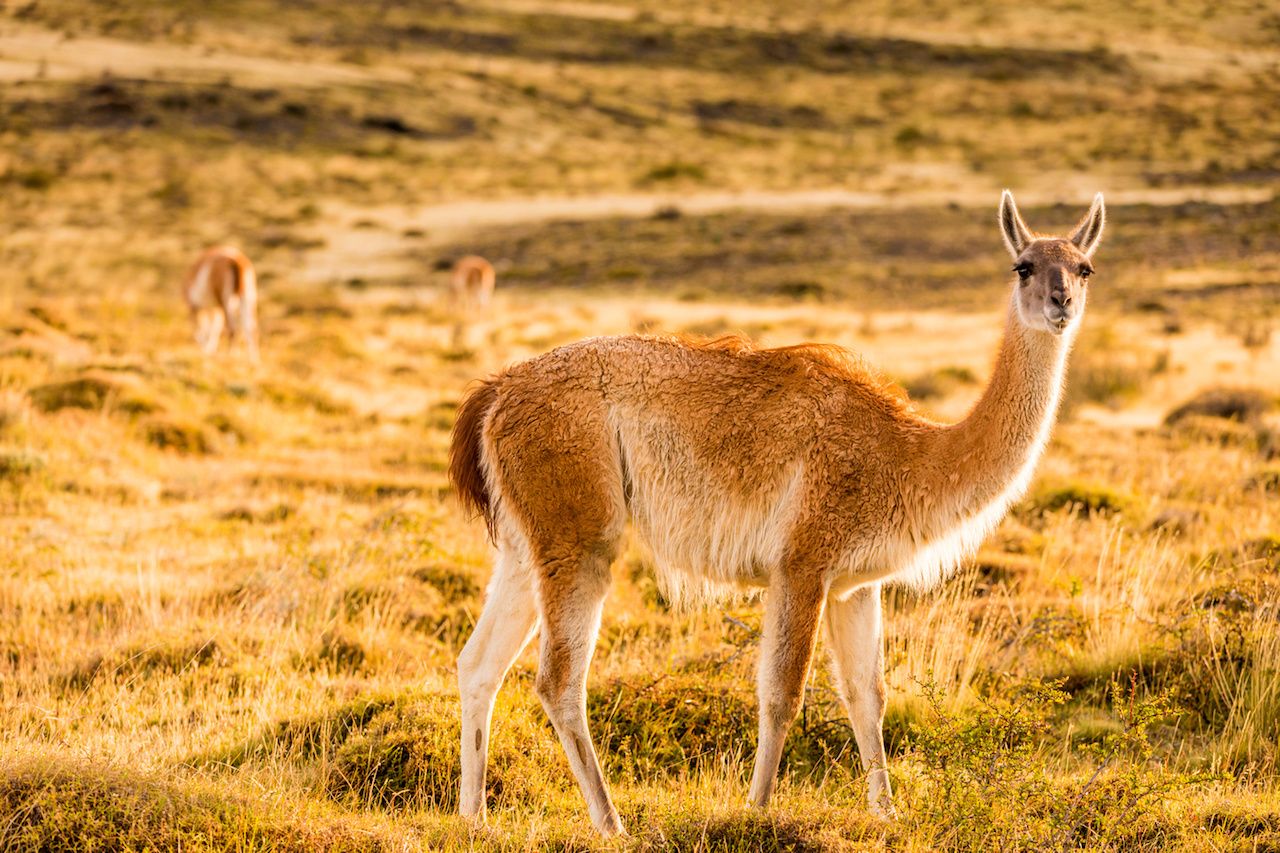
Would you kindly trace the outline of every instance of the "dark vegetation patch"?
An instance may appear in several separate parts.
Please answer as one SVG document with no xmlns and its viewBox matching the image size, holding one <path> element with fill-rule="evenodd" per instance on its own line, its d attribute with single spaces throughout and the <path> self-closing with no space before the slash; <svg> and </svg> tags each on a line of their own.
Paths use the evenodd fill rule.
<svg viewBox="0 0 1280 853">
<path fill-rule="evenodd" d="M 305 762 L 322 760 L 329 774 L 323 784 L 330 795 L 341 801 L 374 808 L 431 807 L 448 811 L 456 808 L 460 739 L 457 698 L 452 694 L 376 696 L 341 705 L 316 715 L 284 721 L 243 742 L 190 759 L 195 764 L 225 763 L 235 766 L 272 757 Z M 588 702 L 591 729 L 610 779 L 642 782 L 668 780 L 722 765 L 726 756 L 742 756 L 740 773 L 748 773 L 756 739 L 755 699 L 749 686 L 709 683 L 706 674 L 672 674 L 658 680 L 640 677 L 612 680 L 590 690 Z M 573 784 L 559 744 L 527 678 L 516 677 L 501 696 L 491 740 L 488 782 L 490 796 L 535 803 L 544 785 Z M 796 724 L 787 742 L 782 771 L 808 778 L 839 771 L 851 779 L 861 773 L 850 730 L 843 717 L 832 719 L 812 706 Z"/>
<path fill-rule="evenodd" d="M 703 181 L 706 177 L 706 171 L 702 165 L 675 160 L 651 168 L 638 178 L 641 184 L 648 184 L 686 179 L 694 181 Z"/>
<path fill-rule="evenodd" d="M 766 850 L 784 853 L 821 853 L 825 851 L 846 849 L 845 839 L 834 840 L 828 837 L 818 821 L 798 815 L 745 809 L 737 814 L 709 817 L 701 815 L 683 814 L 665 821 L 638 839 L 637 849 L 642 851 L 695 850 L 707 853 L 743 853 Z"/>
<path fill-rule="evenodd" d="M 344 402 L 337 400 L 320 388 L 294 382 L 278 381 L 266 381 L 259 386 L 259 391 L 265 398 L 282 407 L 297 409 L 310 409 L 320 414 L 333 416 L 348 415 L 352 413 L 351 407 Z"/>
<path fill-rule="evenodd" d="M 259 525 L 268 525 L 280 523 L 293 517 L 296 513 L 296 509 L 293 505 L 286 503 L 278 503 L 271 506 L 259 508 L 244 506 L 237 506 L 218 513 L 216 517 L 220 520 L 242 522 Z"/>
<path fill-rule="evenodd" d="M 218 448 L 219 440 L 216 433 L 203 424 L 183 418 L 170 416 L 154 416 L 143 422 L 141 428 L 146 441 L 157 448 L 175 451 L 182 454 L 203 455 L 214 453 Z"/>
<path fill-rule="evenodd" d="M 454 651 L 459 650 L 473 626 L 480 609 L 480 585 L 465 572 L 444 565 L 429 565 L 405 574 L 395 572 L 375 573 L 346 587 L 341 596 L 342 615 L 352 622 L 368 611 L 374 611 L 380 621 L 399 626 L 442 643 Z M 360 671 L 373 650 L 367 650 L 357 638 L 330 631 L 323 636 L 320 651 L 312 653 L 314 660 L 331 668 Z"/>
<path fill-rule="evenodd" d="M 478 130 L 474 117 L 420 109 L 412 117 L 396 113 L 366 112 L 354 100 L 349 104 L 314 89 L 242 88 L 229 83 L 199 84 L 105 77 L 95 82 L 48 87 L 42 97 L 8 100 L 1 105 L 7 126 L 17 131 L 87 129 L 119 131 L 139 128 L 181 134 L 197 131 L 225 132 L 228 139 L 264 145 L 295 145 L 303 142 L 329 146 L 350 144 L 375 135 L 420 140 L 448 140 L 473 136 Z M 32 183 L 29 177 L 19 176 L 26 186 Z"/>
<path fill-rule="evenodd" d="M 416 580 L 434 587 L 447 602 L 454 603 L 478 598 L 481 592 L 481 586 L 472 574 L 443 564 L 428 564 L 415 569 L 411 574 Z"/>
<path fill-rule="evenodd" d="M 1165 424 L 1172 434 L 1194 441 L 1259 450 L 1268 458 L 1280 453 L 1280 433 L 1265 421 L 1265 415 L 1277 405 L 1276 396 L 1255 388 L 1211 388 L 1200 393 L 1172 410 L 1166 415 Z"/>
<path fill-rule="evenodd" d="M 704 672 L 692 673 L 669 673 L 656 678 L 631 676 L 614 679 L 589 689 L 588 706 L 592 732 L 601 753 L 601 759 L 611 777 L 639 781 L 670 778 L 720 766 L 726 755 L 742 755 L 741 772 L 747 773 L 754 755 L 757 733 L 756 699 L 750 685 L 710 678 Z M 784 750 L 782 772 L 807 779 L 842 770 L 851 777 L 860 773 L 856 748 L 847 719 L 836 703 L 810 702 L 789 733 Z"/>
<path fill-rule="evenodd" d="M 129 375 L 100 371 L 91 371 L 76 378 L 48 383 L 31 388 L 29 392 L 30 400 L 35 407 L 47 413 L 69 408 L 99 410 L 107 407 L 132 414 L 145 414 L 158 411 L 162 406 L 139 381 Z"/>
<path fill-rule="evenodd" d="M 1246 486 L 1271 494 L 1280 495 L 1280 466 L 1265 468 L 1250 476 L 1246 482 Z"/>
<path fill-rule="evenodd" d="M 1276 404 L 1275 396 L 1254 388 L 1212 388 L 1201 392 L 1170 411 L 1165 418 L 1166 425 L 1174 425 L 1191 416 L 1207 416 L 1231 420 L 1244 424 L 1257 423 L 1265 413 Z"/>
<path fill-rule="evenodd" d="M 23 480 L 39 475 L 47 469 L 47 463 L 44 457 L 37 453 L 26 450 L 0 450 L 0 480 L 14 481 Z"/>
<path fill-rule="evenodd" d="M 306 853 L 321 849 L 335 853 L 359 853 L 390 850 L 376 835 L 344 827 L 338 822 L 309 817 L 304 822 L 273 815 L 266 805 L 218 795 L 168 780 L 151 779 L 117 768 L 62 762 L 29 760 L 0 767 L 0 845 L 1 850 L 54 852 L 91 851 L 242 850 Z"/>
<path fill-rule="evenodd" d="M 373 808 L 431 807 L 444 811 L 457 810 L 460 738 L 457 697 L 452 694 L 400 694 L 361 698 L 315 714 L 281 722 L 249 740 L 220 751 L 196 756 L 189 760 L 196 765 L 223 763 L 234 766 L 271 757 L 303 762 L 320 761 L 327 773 L 321 784 L 330 797 L 351 805 Z M 519 802 L 533 803 L 545 784 L 570 784 L 560 748 L 527 684 L 520 685 L 527 695 L 516 697 L 517 705 L 497 710 L 491 741 L 486 787 L 491 797 L 515 797 Z"/>
<path fill-rule="evenodd" d="M 596 292 L 650 290 L 670 296 L 674 287 L 709 298 L 720 295 L 741 299 L 833 298 L 851 300 L 869 308 L 991 308 L 1004 298 L 1011 280 L 1007 257 L 995 228 L 977 209 L 940 207 L 923 210 L 827 210 L 808 214 L 733 212 L 715 214 L 551 222 L 495 228 L 464 245 L 448 246 L 421 257 L 424 264 L 470 252 L 511 261 L 502 277 L 503 287 L 584 289 Z M 1111 206 L 1107 243 L 1100 254 L 1091 307 L 1119 308 L 1151 301 L 1151 292 L 1138 286 L 1156 271 L 1195 267 L 1209 257 L 1280 255 L 1280 200 L 1238 205 Z M 1105 352 L 1091 378 L 1074 369 L 1071 385 L 1087 381 L 1093 398 L 1125 400 L 1153 362 L 1113 359 Z M 1269 311 L 1274 296 L 1237 289 L 1223 295 L 1161 290 L 1161 297 L 1182 304 L 1219 298 Z M 1031 208 L 1025 217 L 1043 230 L 1067 230 L 1079 216 L 1078 205 Z M 610 274 L 623 267 L 629 271 L 625 282 Z"/>
<path fill-rule="evenodd" d="M 1128 61 L 1104 48 L 1082 51 L 1049 48 L 936 44 L 912 40 L 810 30 L 776 32 L 670 23 L 645 18 L 616 21 L 569 15 L 505 13 L 455 5 L 431 8 L 437 14 L 414 14 L 412 22 L 358 21 L 299 36 L 298 41 L 414 49 L 427 46 L 461 52 L 559 62 L 598 64 L 632 64 L 742 73 L 747 69 L 796 68 L 831 74 L 865 73 L 940 72 L 998 80 L 1037 77 L 1128 75 Z"/>
<path fill-rule="evenodd" d="M 323 631 L 309 650 L 295 659 L 294 664 L 298 669 L 355 675 L 367 672 L 377 660 L 376 650 L 368 648 L 365 642 L 349 628 L 335 627 Z"/>
<path fill-rule="evenodd" d="M 1181 417 L 1168 428 L 1170 434 L 1192 442 L 1218 445 L 1226 447 L 1238 447 L 1252 450 L 1259 448 L 1259 438 L 1266 433 L 1255 426 L 1230 419 L 1204 415 L 1188 414 Z"/>
<path fill-rule="evenodd" d="M 764 102 L 732 98 L 712 101 L 696 100 L 691 105 L 692 112 L 700 121 L 710 124 L 721 122 L 739 123 L 773 128 L 821 129 L 829 126 L 829 121 L 821 109 L 808 105 L 781 105 Z"/>
<path fill-rule="evenodd" d="M 1098 515 L 1122 514 L 1135 510 L 1137 502 L 1134 496 L 1102 484 L 1075 481 L 1062 484 L 1049 484 L 1042 487 L 1021 502 L 1018 508 L 1021 515 L 1037 516 L 1065 509 L 1084 514 Z"/>
<path fill-rule="evenodd" d="M 903 388 L 912 399 L 925 400 L 945 398 L 960 388 L 975 385 L 979 382 L 974 372 L 965 367 L 947 366 L 919 374 L 903 382 Z"/>
<path fill-rule="evenodd" d="M 440 494 L 440 488 L 420 481 L 397 478 L 392 476 L 327 474 L 302 471 L 281 471 L 254 475 L 250 481 L 255 488 L 282 488 L 319 491 L 341 495 L 350 500 L 375 502 L 393 498 L 427 494 Z"/>
</svg>

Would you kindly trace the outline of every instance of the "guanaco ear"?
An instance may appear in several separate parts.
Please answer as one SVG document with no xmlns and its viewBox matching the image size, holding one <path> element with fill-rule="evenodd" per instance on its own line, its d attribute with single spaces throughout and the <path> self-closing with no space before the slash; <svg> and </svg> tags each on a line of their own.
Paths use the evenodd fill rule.
<svg viewBox="0 0 1280 853">
<path fill-rule="evenodd" d="M 1105 208 L 1103 195 L 1099 192 L 1095 197 L 1089 211 L 1076 227 L 1069 239 L 1087 257 L 1091 257 L 1098 245 L 1102 236 L 1105 224 Z"/>
<path fill-rule="evenodd" d="M 1006 189 L 1002 195 L 999 211 L 999 220 L 1002 236 L 1007 247 L 1013 257 L 1018 258 L 1034 238 L 1032 234 L 1023 221 L 1017 209 L 1012 193 Z"/>
</svg>

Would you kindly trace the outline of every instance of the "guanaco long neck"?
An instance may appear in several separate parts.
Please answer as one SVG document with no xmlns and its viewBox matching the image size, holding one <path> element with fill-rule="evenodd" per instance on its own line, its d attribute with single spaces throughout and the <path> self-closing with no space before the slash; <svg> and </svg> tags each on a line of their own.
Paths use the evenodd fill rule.
<svg viewBox="0 0 1280 853">
<path fill-rule="evenodd" d="M 929 442 L 935 480 L 924 492 L 930 495 L 935 523 L 947 524 L 957 522 L 989 507 L 993 502 L 1016 499 L 1024 489 L 1045 446 L 1058 409 L 1069 352 L 1075 332 L 1075 326 L 1058 336 L 1026 328 L 1017 317 L 1016 288 L 1010 299 L 1004 334 L 992 377 L 981 398 L 963 421 L 936 429 Z"/>
</svg>

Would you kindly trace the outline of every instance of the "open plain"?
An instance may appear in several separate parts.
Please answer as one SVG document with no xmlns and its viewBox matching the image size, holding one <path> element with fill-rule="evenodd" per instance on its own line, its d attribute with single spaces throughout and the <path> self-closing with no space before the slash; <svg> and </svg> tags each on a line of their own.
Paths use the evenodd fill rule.
<svg viewBox="0 0 1280 853">
<path fill-rule="evenodd" d="M 0 851 L 556 849 L 719 850 L 1280 850 L 1280 15 L 1270 3 L 1055 2 L 1034 12 L 993 3 L 794 3 L 523 0 L 468 3 L 81 2 L 0 3 L 0 799 Z M 988 378 L 1012 278 L 995 219 L 1000 190 L 1012 186 L 1032 227 L 1065 232 L 1099 189 L 1110 213 L 1059 424 L 1029 492 L 960 574 L 929 594 L 887 590 L 888 745 L 900 817 L 885 823 L 867 813 L 856 747 L 823 665 L 815 668 L 769 810 L 743 806 L 756 733 L 753 678 L 762 609 L 749 597 L 690 614 L 668 606 L 640 547 L 618 560 L 590 683 L 589 718 L 630 839 L 599 842 L 533 686 L 535 653 L 521 657 L 497 700 L 485 829 L 457 818 L 458 734 L 455 658 L 478 616 L 491 561 L 483 524 L 460 509 L 444 474 L 456 404 L 470 383 L 512 362 L 586 336 L 619 333 L 741 334 L 769 346 L 821 340 L 855 348 L 939 418 L 961 418 Z M 239 244 L 258 267 L 262 360 L 199 353 L 178 290 L 187 264 L 214 243 Z M 498 283 L 492 311 L 458 333 L 445 296 L 450 262 L 469 253 L 494 261 Z"/>
</svg>

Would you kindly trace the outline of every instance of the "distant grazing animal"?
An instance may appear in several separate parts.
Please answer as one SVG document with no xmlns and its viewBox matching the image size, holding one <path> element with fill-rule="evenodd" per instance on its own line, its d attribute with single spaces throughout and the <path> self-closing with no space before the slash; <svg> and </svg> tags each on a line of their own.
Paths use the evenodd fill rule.
<svg viewBox="0 0 1280 853">
<path fill-rule="evenodd" d="M 197 343 L 208 356 L 217 350 L 225 322 L 230 337 L 241 341 L 254 361 L 258 359 L 257 292 L 255 271 L 249 259 L 237 249 L 229 246 L 217 246 L 203 252 L 187 273 L 183 286 L 183 296 L 191 311 Z"/>
<path fill-rule="evenodd" d="M 999 225 L 1014 262 L 1003 340 L 988 387 L 965 420 L 943 425 L 915 413 L 902 396 L 839 347 L 810 345 L 761 350 L 737 339 L 694 344 L 683 340 L 628 336 L 587 339 L 519 364 L 479 385 L 461 404 L 453 434 L 449 474 L 463 501 L 484 515 L 498 552 L 482 615 L 457 662 L 462 706 L 461 813 L 483 818 L 485 767 L 494 697 L 510 666 L 540 625 L 541 651 L 535 689 L 562 743 L 596 828 L 605 835 L 623 832 L 586 725 L 586 681 L 613 561 L 628 517 L 652 550 L 664 591 L 707 598 L 717 590 L 746 584 L 768 588 L 758 672 L 758 744 L 748 801 L 761 808 L 770 800 L 786 734 L 800 709 L 819 625 L 825 623 L 836 684 L 849 716 L 868 779 L 870 807 L 881 816 L 893 813 L 881 728 L 885 706 L 880 591 L 883 582 L 928 589 L 952 572 L 1023 493 L 1050 434 L 1060 399 L 1069 350 L 1079 328 L 1105 218 L 1102 195 L 1067 239 L 1030 233 L 1007 190 L 1000 203 Z"/>
<path fill-rule="evenodd" d="M 487 309 L 495 287 L 495 272 L 493 266 L 482 257 L 471 255 L 459 259 L 453 266 L 451 274 L 451 293 L 455 306 L 465 311 L 475 311 Z"/>
</svg>

